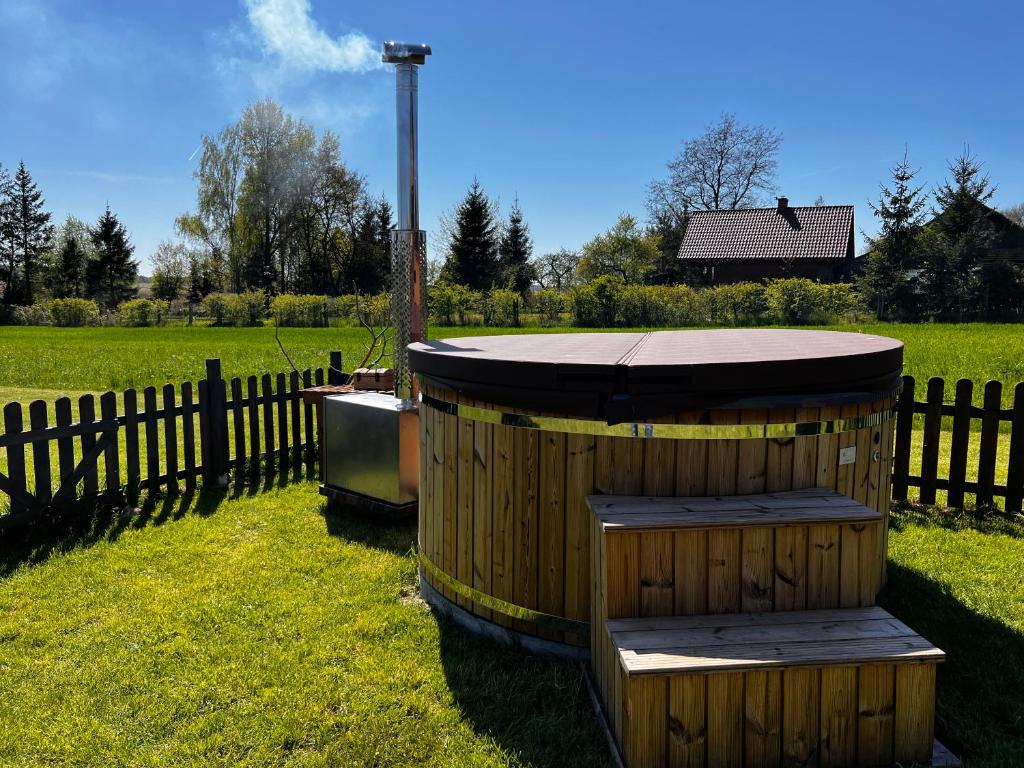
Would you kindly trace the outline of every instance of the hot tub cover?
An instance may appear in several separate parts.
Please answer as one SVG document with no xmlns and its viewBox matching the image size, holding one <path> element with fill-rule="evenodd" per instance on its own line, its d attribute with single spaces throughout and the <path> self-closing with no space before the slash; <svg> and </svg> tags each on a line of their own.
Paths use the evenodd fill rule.
<svg viewBox="0 0 1024 768">
<path fill-rule="evenodd" d="M 780 329 L 729 329 L 622 333 L 584 333 L 481 336 L 425 341 L 408 346 L 412 370 L 469 398 L 502 405 L 607 419 L 610 423 L 675 414 L 684 409 L 699 407 L 791 407 L 861 401 L 887 395 L 897 389 L 902 368 L 903 344 L 893 338 L 857 333 Z"/>
</svg>

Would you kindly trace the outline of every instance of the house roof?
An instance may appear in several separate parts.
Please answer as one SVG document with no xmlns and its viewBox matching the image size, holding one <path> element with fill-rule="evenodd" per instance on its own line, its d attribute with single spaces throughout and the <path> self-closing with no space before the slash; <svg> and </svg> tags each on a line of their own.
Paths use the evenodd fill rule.
<svg viewBox="0 0 1024 768">
<path fill-rule="evenodd" d="M 699 261 L 722 260 L 800 259 L 831 260 L 851 258 L 853 254 L 854 210 L 852 205 L 823 206 L 697 211 L 690 214 L 678 256 L 682 259 Z"/>
</svg>

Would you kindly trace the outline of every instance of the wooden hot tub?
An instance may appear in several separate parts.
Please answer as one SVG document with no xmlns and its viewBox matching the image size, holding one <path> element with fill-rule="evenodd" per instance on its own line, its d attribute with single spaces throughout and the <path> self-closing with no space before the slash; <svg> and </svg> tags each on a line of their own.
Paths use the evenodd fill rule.
<svg viewBox="0 0 1024 768">
<path fill-rule="evenodd" d="M 593 493 L 674 496 L 721 496 L 815 487 L 832 488 L 886 514 L 890 495 L 892 412 L 902 366 L 902 343 L 888 338 L 858 333 L 759 329 L 466 337 L 410 345 L 410 364 L 422 382 L 419 546 L 424 594 L 437 606 L 456 613 L 481 630 L 505 635 L 551 651 L 587 646 L 590 614 L 589 519 L 585 498 Z M 885 524 L 878 540 L 858 556 L 877 564 L 880 584 L 884 578 Z"/>
</svg>

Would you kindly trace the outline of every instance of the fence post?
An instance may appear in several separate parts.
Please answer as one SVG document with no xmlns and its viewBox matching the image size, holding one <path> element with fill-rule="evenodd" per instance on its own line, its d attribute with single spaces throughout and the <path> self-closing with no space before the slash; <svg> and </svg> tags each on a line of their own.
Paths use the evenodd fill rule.
<svg viewBox="0 0 1024 768">
<path fill-rule="evenodd" d="M 1014 392 L 1009 453 L 1009 463 L 1007 477 L 1007 487 L 1005 508 L 1006 512 L 1020 512 L 1024 498 L 1024 382 L 1016 384 Z"/>
<path fill-rule="evenodd" d="M 895 436 L 894 468 L 892 486 L 892 499 L 899 501 L 906 501 L 907 497 L 914 407 L 915 381 L 912 376 L 904 376 L 902 389 L 898 400 Z"/>
<path fill-rule="evenodd" d="M 208 488 L 219 488 L 227 485 L 228 433 L 227 427 L 226 384 L 223 379 L 220 360 L 216 358 L 206 359 L 206 372 L 205 403 L 201 403 L 201 410 L 205 410 L 205 418 L 200 419 L 201 442 L 204 447 L 203 454 L 203 476 L 204 486 Z"/>
<path fill-rule="evenodd" d="M 330 356 L 328 374 L 328 384 L 335 385 L 340 385 L 344 383 L 343 378 L 343 364 L 342 353 L 339 351 L 331 351 Z"/>
</svg>

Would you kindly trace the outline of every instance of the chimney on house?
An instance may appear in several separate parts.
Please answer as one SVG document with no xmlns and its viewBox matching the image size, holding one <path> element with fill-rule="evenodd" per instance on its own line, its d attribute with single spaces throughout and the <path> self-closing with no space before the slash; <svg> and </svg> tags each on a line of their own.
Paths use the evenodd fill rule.
<svg viewBox="0 0 1024 768">
<path fill-rule="evenodd" d="M 788 197 L 777 197 L 777 212 L 781 214 L 785 214 L 789 209 L 789 202 Z"/>
</svg>

